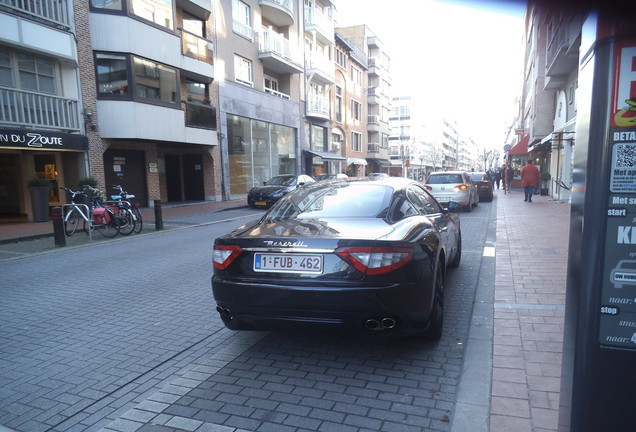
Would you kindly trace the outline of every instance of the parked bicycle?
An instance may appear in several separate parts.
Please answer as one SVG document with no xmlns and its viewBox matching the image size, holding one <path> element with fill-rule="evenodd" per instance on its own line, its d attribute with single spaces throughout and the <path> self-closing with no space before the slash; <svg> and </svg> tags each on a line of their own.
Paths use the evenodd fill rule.
<svg viewBox="0 0 636 432">
<path fill-rule="evenodd" d="M 124 235 L 129 235 L 135 230 L 135 217 L 129 207 L 129 203 L 121 201 L 106 201 L 104 198 L 104 194 L 100 190 L 87 185 L 83 186 L 85 191 L 91 198 L 94 209 L 104 208 L 109 209 L 117 220 L 118 232 Z"/>
<path fill-rule="evenodd" d="M 124 204 L 131 212 L 133 216 L 134 224 L 134 232 L 139 234 L 142 230 L 143 226 L 143 222 L 142 213 L 140 209 L 138 204 L 130 201 L 130 200 L 135 198 L 135 194 L 130 194 L 125 191 L 121 185 L 113 185 L 113 189 L 117 190 L 120 193 L 117 195 L 112 195 L 111 199 Z"/>
<path fill-rule="evenodd" d="M 81 224 L 83 231 L 88 234 L 95 230 L 99 232 L 105 237 L 110 238 L 114 237 L 120 232 L 119 219 L 115 214 L 112 208 L 108 208 L 104 207 L 99 204 L 100 198 L 98 194 L 93 193 L 94 189 L 86 186 L 84 191 L 75 191 L 65 187 L 60 188 L 70 193 L 70 199 L 72 204 L 63 206 L 69 208 L 64 215 L 64 231 L 67 236 L 72 236 L 77 230 Z"/>
</svg>

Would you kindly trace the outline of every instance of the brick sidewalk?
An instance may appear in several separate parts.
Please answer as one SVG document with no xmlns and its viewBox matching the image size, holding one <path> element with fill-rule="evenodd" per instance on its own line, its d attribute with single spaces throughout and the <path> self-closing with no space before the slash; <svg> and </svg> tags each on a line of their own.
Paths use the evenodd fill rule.
<svg viewBox="0 0 636 432">
<path fill-rule="evenodd" d="M 543 196 L 535 196 L 532 203 L 523 202 L 523 191 L 514 191 L 506 195 L 500 192 L 497 196 L 496 276 L 494 306 L 493 366 L 490 415 L 490 432 L 529 431 L 557 431 L 560 387 L 562 341 L 568 253 L 570 205 L 553 201 Z"/>
<path fill-rule="evenodd" d="M 161 213 L 163 221 L 190 215 L 208 213 L 225 209 L 247 206 L 246 198 L 241 200 L 219 201 L 211 201 L 182 204 L 162 204 Z M 27 238 L 53 236 L 53 225 L 51 221 L 37 223 L 33 222 L 19 223 L 0 224 L 0 242 Z M 155 219 L 155 208 L 142 208 L 144 224 L 154 225 Z"/>
</svg>

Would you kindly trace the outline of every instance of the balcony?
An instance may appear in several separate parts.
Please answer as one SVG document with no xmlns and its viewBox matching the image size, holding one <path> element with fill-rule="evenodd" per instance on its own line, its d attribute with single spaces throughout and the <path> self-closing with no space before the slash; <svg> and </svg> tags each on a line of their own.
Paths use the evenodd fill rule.
<svg viewBox="0 0 636 432">
<path fill-rule="evenodd" d="M 209 105 L 191 102 L 185 102 L 185 111 L 186 115 L 185 120 L 186 127 L 193 127 L 213 130 L 217 130 L 216 108 Z"/>
<path fill-rule="evenodd" d="M 580 25 L 577 30 L 575 26 L 560 22 L 554 33 L 547 44 L 546 53 L 546 79 L 545 90 L 552 90 L 560 88 L 567 83 L 567 75 L 578 68 L 578 48 L 580 44 Z"/>
<path fill-rule="evenodd" d="M 199 81 L 209 83 L 214 79 L 214 68 L 212 64 L 212 53 L 213 45 L 210 41 L 182 30 L 180 35 L 165 31 L 130 17 L 103 13 L 92 13 L 90 17 L 91 27 L 91 45 L 93 50 L 99 51 L 131 53 L 181 70 L 181 75 Z M 139 43 L 139 41 L 152 41 L 152 43 Z"/>
<path fill-rule="evenodd" d="M 325 120 L 329 120 L 329 100 L 328 96 L 318 95 L 309 93 L 307 96 L 306 107 L 306 116 Z"/>
<path fill-rule="evenodd" d="M 33 92 L 19 90 L 14 88 L 0 87 L 0 123 L 21 128 L 37 128 L 52 129 L 69 132 L 80 132 L 80 122 L 78 110 L 78 101 L 76 100 Z"/>
<path fill-rule="evenodd" d="M 133 101 L 105 100 L 97 100 L 97 111 L 98 129 L 101 137 L 109 139 L 136 139 L 163 142 L 178 142 L 213 146 L 218 144 L 218 137 L 215 129 L 216 117 L 215 108 L 207 105 L 190 102 L 183 104 L 174 104 L 174 107 L 169 107 Z"/>
<path fill-rule="evenodd" d="M 333 61 L 322 54 L 315 52 L 308 52 L 305 62 L 305 71 L 310 81 L 323 85 L 328 84 L 335 84 L 335 69 Z"/>
<path fill-rule="evenodd" d="M 184 55 L 209 64 L 213 65 L 213 42 L 185 30 L 181 29 L 182 53 Z"/>
<path fill-rule="evenodd" d="M 244 24 L 239 21 L 233 20 L 233 32 L 238 34 L 251 41 L 255 40 L 254 39 L 254 30 L 250 27 Z"/>
<path fill-rule="evenodd" d="M 281 34 L 277 33 L 270 28 L 259 33 L 258 43 L 259 57 L 266 69 L 278 74 L 291 74 L 303 72 L 301 50 L 294 44 L 293 44 Z"/>
<path fill-rule="evenodd" d="M 304 21 L 305 31 L 311 32 L 315 32 L 317 41 L 323 44 L 335 44 L 335 24 L 332 17 L 325 13 L 323 13 L 316 9 L 309 7 L 305 7 Z"/>
<path fill-rule="evenodd" d="M 43 23 L 68 30 L 71 22 L 67 0 L 0 0 L 0 5 L 12 9 L 18 15 L 24 16 Z"/>
<path fill-rule="evenodd" d="M 261 7 L 261 13 L 262 17 L 278 27 L 286 27 L 292 25 L 294 22 L 293 0 L 259 0 L 259 4 Z"/>
<path fill-rule="evenodd" d="M 372 132 L 379 132 L 380 130 L 380 119 L 379 115 L 368 115 L 367 126 L 367 131 Z"/>
<path fill-rule="evenodd" d="M 211 14 L 212 10 L 212 2 L 209 0 L 176 0 L 176 5 L 180 7 L 185 11 L 203 20 L 207 20 Z"/>
<path fill-rule="evenodd" d="M 290 95 L 283 93 L 267 87 L 264 88 L 265 93 L 267 93 L 273 95 L 273 96 L 288 100 L 290 100 Z"/>
<path fill-rule="evenodd" d="M 368 143 L 367 153 L 371 156 L 369 157 L 375 157 L 370 155 L 375 155 L 379 153 L 380 153 L 380 144 L 378 143 Z"/>
</svg>

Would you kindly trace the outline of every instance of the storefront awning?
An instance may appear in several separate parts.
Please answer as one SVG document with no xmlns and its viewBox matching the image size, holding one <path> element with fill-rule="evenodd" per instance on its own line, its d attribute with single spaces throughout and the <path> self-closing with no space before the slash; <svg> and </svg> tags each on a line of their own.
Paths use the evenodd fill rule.
<svg viewBox="0 0 636 432">
<path fill-rule="evenodd" d="M 388 159 L 376 158 L 367 158 L 366 160 L 370 162 L 379 164 L 385 166 L 389 166 L 391 165 L 391 161 L 387 160 Z"/>
<path fill-rule="evenodd" d="M 528 154 L 528 144 L 530 136 L 528 135 L 525 137 L 510 150 L 508 151 L 508 155 L 519 155 Z"/>
<path fill-rule="evenodd" d="M 345 160 L 345 158 L 336 154 L 327 152 L 322 152 L 311 150 L 306 150 L 304 151 L 314 156 L 316 156 L 326 160 Z"/>
<path fill-rule="evenodd" d="M 365 166 L 369 164 L 367 162 L 365 159 L 355 158 L 347 158 L 347 164 L 350 165 L 352 164 L 357 165 L 361 165 Z"/>
</svg>

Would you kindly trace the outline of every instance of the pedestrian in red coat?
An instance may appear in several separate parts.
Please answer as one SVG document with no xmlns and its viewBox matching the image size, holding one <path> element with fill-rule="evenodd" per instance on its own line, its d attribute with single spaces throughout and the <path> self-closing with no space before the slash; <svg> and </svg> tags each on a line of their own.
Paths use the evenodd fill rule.
<svg viewBox="0 0 636 432">
<path fill-rule="evenodd" d="M 534 193 L 535 188 L 539 185 L 539 170 L 532 162 L 531 158 L 522 169 L 521 174 L 522 186 L 524 187 L 525 197 L 524 202 L 532 202 L 532 196 Z"/>
</svg>

